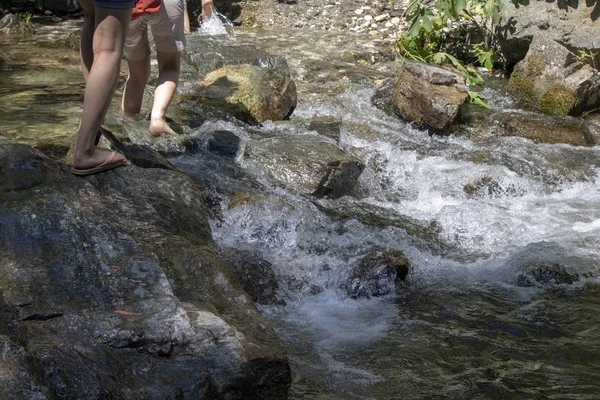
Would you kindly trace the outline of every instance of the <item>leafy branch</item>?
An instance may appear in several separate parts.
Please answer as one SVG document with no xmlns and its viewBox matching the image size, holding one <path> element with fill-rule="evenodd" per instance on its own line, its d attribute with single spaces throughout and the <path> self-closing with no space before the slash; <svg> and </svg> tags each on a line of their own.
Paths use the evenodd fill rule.
<svg viewBox="0 0 600 400">
<path fill-rule="evenodd" d="M 483 85 L 483 78 L 472 65 L 465 64 L 449 53 L 445 48 L 452 43 L 452 30 L 459 26 L 471 26 L 481 32 L 485 39 L 482 43 L 471 44 L 471 51 L 479 65 L 491 70 L 498 61 L 498 56 L 492 44 L 496 46 L 493 27 L 500 22 L 502 12 L 514 7 L 510 0 L 438 0 L 433 3 L 422 0 L 413 0 L 403 13 L 409 23 L 405 33 L 400 36 L 396 44 L 396 52 L 400 57 L 416 60 L 427 63 L 442 64 L 449 64 L 465 74 L 467 86 Z M 489 108 L 487 101 L 476 92 L 469 91 L 469 101 L 476 104 Z"/>
</svg>

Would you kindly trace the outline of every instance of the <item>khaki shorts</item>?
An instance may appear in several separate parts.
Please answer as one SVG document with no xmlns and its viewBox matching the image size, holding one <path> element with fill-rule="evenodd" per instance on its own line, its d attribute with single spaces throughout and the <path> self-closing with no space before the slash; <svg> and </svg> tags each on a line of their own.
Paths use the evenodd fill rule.
<svg viewBox="0 0 600 400">
<path fill-rule="evenodd" d="M 162 52 L 181 52 L 185 46 L 183 0 L 163 0 L 161 7 L 156 13 L 143 15 L 137 18 L 130 23 L 126 38 L 124 52 L 127 59 L 133 61 L 138 61 L 143 59 L 149 57 L 151 53 L 148 36 L 148 27 L 149 25 L 156 45 L 156 50 Z"/>
</svg>

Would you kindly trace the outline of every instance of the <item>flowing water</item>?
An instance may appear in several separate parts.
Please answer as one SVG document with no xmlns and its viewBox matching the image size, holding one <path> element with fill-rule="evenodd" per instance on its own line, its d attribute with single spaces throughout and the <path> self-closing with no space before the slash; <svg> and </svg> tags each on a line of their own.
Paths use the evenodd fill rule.
<svg viewBox="0 0 600 400">
<path fill-rule="evenodd" d="M 288 123 L 266 123 L 260 129 L 211 118 L 183 127 L 193 136 L 207 139 L 214 130 L 227 130 L 239 136 L 243 145 L 262 135 L 317 135 L 301 122 L 321 115 L 342 118 L 340 146 L 364 160 L 367 166 L 353 195 L 336 200 L 318 200 L 272 186 L 240 156 L 234 160 L 213 154 L 204 146 L 192 154 L 174 156 L 170 161 L 202 183 L 220 202 L 221 213 L 213 222 L 213 236 L 218 246 L 247 252 L 271 263 L 280 286 L 278 305 L 260 306 L 261 312 L 270 320 L 287 349 L 294 376 L 290 399 L 570 399 L 597 399 L 600 395 L 600 205 L 600 147 L 585 148 L 539 144 L 520 138 L 487 136 L 474 140 L 465 136 L 437 136 L 416 128 L 374 107 L 370 100 L 380 80 L 394 75 L 395 63 L 372 40 L 339 34 L 298 31 L 255 31 L 238 29 L 215 36 L 206 31 L 188 36 L 188 62 L 183 66 L 181 92 L 189 91 L 198 77 L 198 65 L 220 62 L 228 51 L 238 54 L 258 48 L 286 58 L 298 85 L 298 105 Z M 36 102 L 39 89 L 61 97 L 63 85 L 71 85 L 64 93 L 73 96 L 82 88 L 74 69 L 62 69 L 59 78 L 41 83 L 39 76 L 52 76 L 53 67 L 43 63 L 25 67 L 20 71 L 2 71 L 0 140 L 30 142 L 77 120 L 78 112 L 74 98 L 67 96 L 67 106 Z M 338 288 L 358 259 L 377 247 L 402 250 L 414 266 L 406 285 L 385 297 L 354 300 Z M 494 85 L 483 92 L 497 112 L 519 110 L 512 100 Z M 492 178 L 498 190 L 471 197 L 464 187 L 482 178 Z M 545 279 L 529 267 L 559 264 L 570 279 Z M 227 208 L 228 200 L 238 193 L 252 193 L 259 199 Z M 435 226 L 435 239 L 412 232 L 402 220 L 424 228 Z M 33 104 L 5 99 L 25 89 L 34 91 Z M 44 73 L 31 74 L 37 67 Z"/>
</svg>

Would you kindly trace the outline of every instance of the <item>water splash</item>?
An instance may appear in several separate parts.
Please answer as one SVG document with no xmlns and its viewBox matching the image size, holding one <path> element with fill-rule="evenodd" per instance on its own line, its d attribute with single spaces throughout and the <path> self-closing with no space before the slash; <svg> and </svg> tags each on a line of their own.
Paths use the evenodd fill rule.
<svg viewBox="0 0 600 400">
<path fill-rule="evenodd" d="M 220 13 L 213 9 L 212 15 L 203 21 L 202 16 L 198 17 L 199 26 L 198 31 L 199 34 L 207 36 L 221 36 L 226 35 L 233 36 L 235 32 L 233 24 L 226 16 Z"/>
</svg>

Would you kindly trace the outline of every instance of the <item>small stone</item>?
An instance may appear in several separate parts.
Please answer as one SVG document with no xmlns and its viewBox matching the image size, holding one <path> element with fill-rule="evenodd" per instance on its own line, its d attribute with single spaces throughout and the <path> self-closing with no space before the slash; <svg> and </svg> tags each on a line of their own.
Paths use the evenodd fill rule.
<svg viewBox="0 0 600 400">
<path fill-rule="evenodd" d="M 357 15 L 362 15 L 364 11 L 361 9 L 357 9 L 353 12 Z"/>
<path fill-rule="evenodd" d="M 386 20 L 390 18 L 390 15 L 387 13 L 379 15 L 378 15 L 374 18 L 376 22 L 381 22 Z"/>
</svg>

